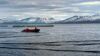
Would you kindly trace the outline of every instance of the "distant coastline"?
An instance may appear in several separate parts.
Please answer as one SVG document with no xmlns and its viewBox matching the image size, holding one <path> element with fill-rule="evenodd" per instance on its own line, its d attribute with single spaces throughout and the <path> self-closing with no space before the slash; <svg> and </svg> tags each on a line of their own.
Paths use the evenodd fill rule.
<svg viewBox="0 0 100 56">
<path fill-rule="evenodd" d="M 31 24 L 33 23 L 29 24 L 24 24 L 26 23 L 22 24 L 0 24 L 1 27 L 36 27 L 34 26 L 41 27 L 54 27 L 54 25 L 52 24 Z"/>
</svg>

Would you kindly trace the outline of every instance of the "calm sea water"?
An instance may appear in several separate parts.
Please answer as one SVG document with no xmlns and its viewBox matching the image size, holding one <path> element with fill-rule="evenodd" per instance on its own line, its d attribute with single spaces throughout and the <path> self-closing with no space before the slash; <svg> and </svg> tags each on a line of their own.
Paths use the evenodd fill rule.
<svg viewBox="0 0 100 56">
<path fill-rule="evenodd" d="M 100 24 L 59 24 L 52 27 L 38 27 L 41 29 L 40 33 L 26 33 L 20 31 L 24 28 L 18 28 L 4 27 L 0 27 L 0 56 L 100 56 Z"/>
</svg>

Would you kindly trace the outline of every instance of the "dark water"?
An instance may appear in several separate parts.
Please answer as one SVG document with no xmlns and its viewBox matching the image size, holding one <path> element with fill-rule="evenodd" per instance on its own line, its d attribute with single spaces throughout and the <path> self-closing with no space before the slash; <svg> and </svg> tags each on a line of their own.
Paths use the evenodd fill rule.
<svg viewBox="0 0 100 56">
<path fill-rule="evenodd" d="M 39 28 L 41 29 L 40 33 L 27 33 L 19 32 L 24 28 L 15 28 L 7 27 L 9 28 L 5 27 L 0 27 L 0 56 L 100 56 L 100 24 L 64 24 L 60 25 L 55 25 L 55 27 L 43 27 Z"/>
</svg>

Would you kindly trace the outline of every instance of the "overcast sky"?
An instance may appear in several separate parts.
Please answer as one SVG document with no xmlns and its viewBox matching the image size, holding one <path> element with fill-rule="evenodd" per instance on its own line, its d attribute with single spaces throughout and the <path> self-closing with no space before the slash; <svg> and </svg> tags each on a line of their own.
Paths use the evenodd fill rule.
<svg viewBox="0 0 100 56">
<path fill-rule="evenodd" d="M 36 16 L 41 17 L 53 17 L 59 19 L 66 18 L 73 15 L 86 15 L 98 13 L 100 12 L 100 0 L 0 0 L 0 18 L 8 17 L 10 16 L 23 17 L 27 17 L 29 16 L 38 17 Z"/>
</svg>

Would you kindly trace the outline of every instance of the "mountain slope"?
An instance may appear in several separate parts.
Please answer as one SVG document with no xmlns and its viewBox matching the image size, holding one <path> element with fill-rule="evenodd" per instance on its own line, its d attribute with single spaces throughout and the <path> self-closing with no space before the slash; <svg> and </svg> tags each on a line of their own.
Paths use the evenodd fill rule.
<svg viewBox="0 0 100 56">
<path fill-rule="evenodd" d="M 54 23 L 100 23 L 100 15 L 93 15 L 91 16 L 73 16 L 64 20 L 56 22 Z"/>
</svg>

